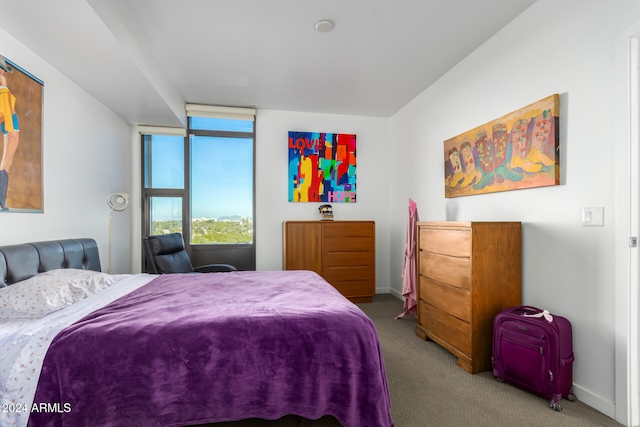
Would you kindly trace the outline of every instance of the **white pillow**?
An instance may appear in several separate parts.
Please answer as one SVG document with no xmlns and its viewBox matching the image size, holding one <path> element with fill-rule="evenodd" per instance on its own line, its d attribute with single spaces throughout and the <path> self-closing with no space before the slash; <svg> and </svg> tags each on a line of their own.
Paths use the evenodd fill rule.
<svg viewBox="0 0 640 427">
<path fill-rule="evenodd" d="M 39 318 L 63 308 L 67 307 L 113 284 L 114 280 L 107 274 L 88 270 L 70 269 L 61 269 L 42 273 L 25 280 L 0 289 L 0 318 Z"/>
<path fill-rule="evenodd" d="M 88 296 L 100 291 L 114 284 L 116 281 L 111 275 L 97 271 L 80 269 L 65 268 L 47 271 L 36 276 L 40 276 L 44 277 L 49 276 L 55 277 L 66 281 L 70 284 L 80 288 L 86 292 Z"/>
</svg>

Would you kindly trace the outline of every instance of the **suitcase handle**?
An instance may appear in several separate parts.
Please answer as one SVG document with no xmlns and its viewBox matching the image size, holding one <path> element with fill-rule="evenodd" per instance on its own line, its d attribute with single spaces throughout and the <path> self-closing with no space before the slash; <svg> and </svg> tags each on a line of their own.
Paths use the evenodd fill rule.
<svg viewBox="0 0 640 427">
<path fill-rule="evenodd" d="M 519 307 L 515 307 L 518 309 L 528 310 L 533 311 L 537 313 L 543 312 L 539 308 L 531 306 L 521 306 Z"/>
<path fill-rule="evenodd" d="M 553 322 L 553 317 L 548 310 L 541 310 L 535 307 L 529 306 L 521 306 L 520 308 L 524 310 L 529 310 L 534 311 L 537 313 L 535 314 L 528 314 L 522 313 L 523 318 L 524 317 L 532 317 L 539 318 L 544 317 L 546 321 L 547 319 L 548 324 Z"/>
<path fill-rule="evenodd" d="M 572 353 L 570 357 L 567 359 L 562 359 L 561 361 L 561 365 L 564 366 L 565 366 L 571 363 L 575 360 L 574 358 L 574 354 Z"/>
</svg>

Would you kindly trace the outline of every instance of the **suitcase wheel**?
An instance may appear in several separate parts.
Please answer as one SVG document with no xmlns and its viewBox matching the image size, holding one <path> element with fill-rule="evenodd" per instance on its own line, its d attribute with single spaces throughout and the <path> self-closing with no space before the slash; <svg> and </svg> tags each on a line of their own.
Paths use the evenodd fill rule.
<svg viewBox="0 0 640 427">
<path fill-rule="evenodd" d="M 571 402 L 573 402 L 577 401 L 577 397 L 573 393 L 569 393 L 566 398 Z"/>
<path fill-rule="evenodd" d="M 495 377 L 496 381 L 500 383 L 503 383 L 504 381 L 504 379 L 500 377 Z"/>
<path fill-rule="evenodd" d="M 561 411 L 562 409 L 562 407 L 560 403 L 558 402 L 551 402 L 550 407 L 552 409 L 555 411 Z"/>
</svg>

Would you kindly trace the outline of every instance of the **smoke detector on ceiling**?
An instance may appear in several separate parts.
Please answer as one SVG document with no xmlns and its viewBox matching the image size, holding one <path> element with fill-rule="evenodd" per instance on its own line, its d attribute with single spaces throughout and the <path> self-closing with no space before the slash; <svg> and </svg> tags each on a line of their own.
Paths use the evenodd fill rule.
<svg viewBox="0 0 640 427">
<path fill-rule="evenodd" d="M 315 25 L 316 30 L 320 32 L 328 32 L 332 30 L 333 26 L 332 22 L 325 20 L 320 20 L 322 21 L 318 21 Z"/>
</svg>

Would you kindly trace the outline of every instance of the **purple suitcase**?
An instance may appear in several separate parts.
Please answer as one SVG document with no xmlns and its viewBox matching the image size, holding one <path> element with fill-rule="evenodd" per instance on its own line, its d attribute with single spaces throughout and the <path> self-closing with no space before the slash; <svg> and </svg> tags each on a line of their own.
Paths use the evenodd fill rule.
<svg viewBox="0 0 640 427">
<path fill-rule="evenodd" d="M 532 393 L 551 399 L 550 407 L 559 412 L 562 408 L 560 400 L 565 397 L 570 401 L 575 401 L 576 397 L 572 392 L 572 365 L 574 358 L 572 347 L 572 328 L 570 322 L 564 317 L 553 315 L 534 307 L 522 306 L 504 309 L 494 317 L 492 365 L 494 376 L 500 382 L 505 381 Z"/>
</svg>

